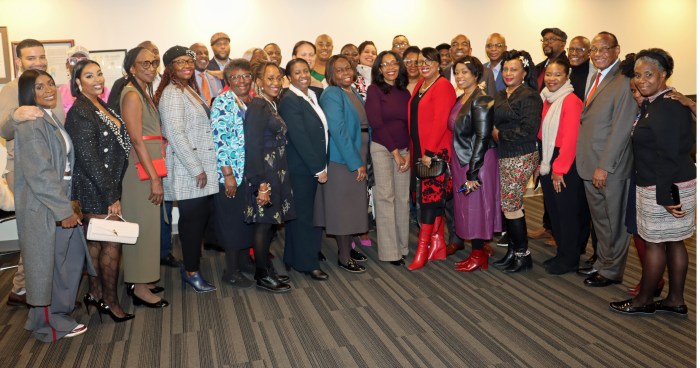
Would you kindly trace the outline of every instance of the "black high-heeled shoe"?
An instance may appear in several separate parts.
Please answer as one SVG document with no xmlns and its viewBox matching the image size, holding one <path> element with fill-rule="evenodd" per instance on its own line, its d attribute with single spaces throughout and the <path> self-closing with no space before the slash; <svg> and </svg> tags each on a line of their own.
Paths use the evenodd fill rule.
<svg viewBox="0 0 700 368">
<path fill-rule="evenodd" d="M 100 321 L 102 322 L 101 318 L 101 314 L 106 314 L 110 316 L 115 323 L 121 323 L 132 319 L 136 316 L 134 314 L 130 314 L 125 312 L 123 317 L 118 317 L 102 299 L 98 301 L 100 305 L 99 305 L 98 309 L 100 313 Z"/>
<path fill-rule="evenodd" d="M 134 294 L 135 284 L 133 283 L 126 283 L 126 287 L 127 295 L 129 296 L 133 296 Z M 162 292 L 166 289 L 160 286 L 153 286 L 155 287 L 149 289 L 151 293 L 155 294 L 158 293 Z"/>
<path fill-rule="evenodd" d="M 132 301 L 134 306 L 145 305 L 146 307 L 153 308 L 163 308 L 169 306 L 169 302 L 166 300 L 161 298 L 159 301 L 152 303 L 147 302 L 136 295 L 132 295 Z"/>
<path fill-rule="evenodd" d="M 97 308 L 98 312 L 100 308 L 100 304 L 98 300 L 94 298 L 91 294 L 87 293 L 86 293 L 83 298 L 83 304 L 85 305 L 88 316 L 90 315 L 89 306 L 91 305 Z M 100 317 L 101 319 L 101 314 Z"/>
</svg>

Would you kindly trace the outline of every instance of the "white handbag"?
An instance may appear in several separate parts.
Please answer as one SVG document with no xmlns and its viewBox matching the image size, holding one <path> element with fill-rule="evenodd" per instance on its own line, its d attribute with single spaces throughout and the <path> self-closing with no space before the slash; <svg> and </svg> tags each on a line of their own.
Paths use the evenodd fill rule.
<svg viewBox="0 0 700 368">
<path fill-rule="evenodd" d="M 139 224 L 137 223 L 126 222 L 121 216 L 117 215 L 123 222 L 106 220 L 112 215 L 109 215 L 103 219 L 94 218 L 90 219 L 87 234 L 87 240 L 96 241 L 103 241 L 127 244 L 135 244 L 139 234 Z"/>
</svg>

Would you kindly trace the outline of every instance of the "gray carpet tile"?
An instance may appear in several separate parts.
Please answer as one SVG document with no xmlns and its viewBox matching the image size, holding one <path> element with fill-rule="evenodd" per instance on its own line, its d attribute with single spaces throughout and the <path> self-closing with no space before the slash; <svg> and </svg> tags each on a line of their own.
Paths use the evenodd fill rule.
<svg viewBox="0 0 700 368">
<path fill-rule="evenodd" d="M 123 308 L 137 316 L 133 321 L 117 325 L 104 315 L 102 322 L 93 307 L 89 316 L 84 307 L 75 311 L 73 316 L 90 327 L 84 335 L 50 344 L 36 342 L 23 327 L 27 310 L 0 305 L 0 367 L 388 367 L 687 367 L 696 365 L 696 237 L 686 241 L 690 260 L 685 296 L 691 312 L 688 317 L 660 314 L 644 317 L 630 317 L 608 311 L 608 302 L 628 298 L 625 289 L 639 280 L 641 271 L 635 248 L 631 245 L 623 284 L 597 289 L 586 288 L 579 275 L 548 276 L 541 264 L 556 252 L 540 240 L 530 240 L 535 267 L 531 273 L 506 275 L 494 267 L 472 273 L 456 273 L 452 264 L 468 255 L 464 250 L 444 261 L 430 262 L 423 269 L 412 272 L 377 260 L 376 246 L 359 248 L 369 257 L 365 274 L 349 274 L 336 266 L 335 242 L 328 237 L 322 249 L 329 260 L 321 265 L 331 278 L 321 283 L 294 271 L 285 271 L 281 261 L 283 232 L 274 238 L 272 251 L 278 272 L 290 275 L 294 289 L 287 294 L 273 294 L 255 289 L 236 289 L 219 280 L 225 267 L 222 253 L 204 251 L 201 268 L 205 278 L 217 285 L 217 291 L 198 295 L 189 286 L 183 290 L 179 270 L 163 267 L 160 284 L 167 289 L 162 295 L 172 304 L 163 310 L 133 307 L 123 288 L 120 293 Z M 529 229 L 540 227 L 542 210 L 541 197 L 526 198 Z M 0 272 L 0 293 L 6 296 L 11 287 L 12 271 Z M 417 227 L 411 225 L 411 251 L 415 249 Z M 506 249 L 492 245 L 498 259 Z M 80 298 L 88 286 L 83 282 Z M 180 253 L 176 238 L 176 255 Z"/>
</svg>

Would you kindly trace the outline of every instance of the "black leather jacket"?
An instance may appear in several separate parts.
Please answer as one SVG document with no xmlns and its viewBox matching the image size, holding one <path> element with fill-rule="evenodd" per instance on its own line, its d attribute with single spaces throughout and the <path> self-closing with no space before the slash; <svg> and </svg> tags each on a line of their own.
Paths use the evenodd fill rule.
<svg viewBox="0 0 700 368">
<path fill-rule="evenodd" d="M 478 173 L 484 162 L 484 156 L 488 148 L 496 147 L 491 135 L 494 126 L 493 117 L 493 111 L 494 99 L 486 94 L 481 90 L 477 88 L 469 98 L 460 111 L 455 121 L 453 134 L 455 153 L 461 166 L 469 164 L 469 169 L 467 172 L 467 180 L 474 181 L 478 179 Z"/>
</svg>

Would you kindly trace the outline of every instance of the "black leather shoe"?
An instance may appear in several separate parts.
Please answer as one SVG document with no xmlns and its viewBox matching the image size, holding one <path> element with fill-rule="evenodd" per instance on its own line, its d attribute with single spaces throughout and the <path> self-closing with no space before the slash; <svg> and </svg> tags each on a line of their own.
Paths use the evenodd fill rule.
<svg viewBox="0 0 700 368">
<path fill-rule="evenodd" d="M 577 269 L 577 274 L 583 276 L 592 276 L 595 274 L 597 274 L 597 270 L 595 268 L 591 267 L 581 267 Z"/>
<path fill-rule="evenodd" d="M 160 265 L 164 265 L 169 267 L 178 268 L 180 267 L 181 262 L 177 259 L 171 254 L 169 253 L 166 257 L 160 260 Z"/>
<path fill-rule="evenodd" d="M 591 257 L 586 260 L 585 263 L 591 266 L 593 266 L 597 260 L 597 255 L 594 253 Z"/>
<path fill-rule="evenodd" d="M 268 274 L 272 276 L 280 281 L 284 283 L 289 283 L 290 279 L 288 275 L 279 275 L 274 267 L 270 262 L 268 270 Z"/>
<path fill-rule="evenodd" d="M 663 304 L 663 300 L 659 300 L 654 303 L 653 304 L 655 308 L 656 311 L 663 312 L 668 312 L 680 315 L 687 315 L 688 313 L 688 309 L 686 305 L 685 304 L 677 306 L 667 306 Z"/>
<path fill-rule="evenodd" d="M 322 281 L 326 280 L 330 277 L 325 272 L 320 269 L 316 269 L 316 270 L 309 271 L 304 273 L 310 276 L 311 278 L 312 279 Z"/>
<path fill-rule="evenodd" d="M 603 276 L 598 273 L 593 274 L 595 275 L 590 276 L 584 280 L 584 285 L 591 287 L 605 287 L 614 284 L 619 284 L 621 281 L 612 280 L 607 278 Z"/>
<path fill-rule="evenodd" d="M 629 299 L 623 301 L 610 303 L 610 309 L 613 311 L 625 314 L 654 314 L 656 310 L 655 303 L 650 303 L 650 304 L 638 307 L 631 306 L 633 299 Z"/>
<path fill-rule="evenodd" d="M 503 269 L 503 272 L 508 273 L 512 273 L 525 272 L 531 270 L 533 267 L 532 259 L 530 253 L 524 256 L 516 255 L 513 261 L 509 266 Z"/>
<path fill-rule="evenodd" d="M 346 265 L 341 263 L 339 259 L 338 264 L 342 269 L 343 269 L 349 272 L 354 273 L 362 273 L 366 271 L 366 269 L 364 266 L 357 264 L 355 260 L 351 259 L 350 259 Z"/>
<path fill-rule="evenodd" d="M 321 252 L 319 250 L 318 255 L 319 262 L 320 261 L 326 261 L 326 259 L 325 255 Z"/>
<path fill-rule="evenodd" d="M 235 271 L 230 273 L 225 272 L 221 280 L 235 287 L 240 288 L 249 288 L 254 285 L 254 281 L 247 278 L 239 271 Z"/>
<path fill-rule="evenodd" d="M 405 256 L 400 256 L 402 257 L 398 260 L 393 261 L 389 261 L 389 263 L 395 266 L 401 266 L 405 265 Z"/>
<path fill-rule="evenodd" d="M 225 251 L 220 245 L 213 243 L 204 243 L 203 247 L 204 247 L 205 250 L 210 250 L 220 252 L 225 252 Z"/>
<path fill-rule="evenodd" d="M 351 249 L 350 253 L 350 257 L 354 260 L 358 262 L 362 262 L 367 261 L 367 257 L 358 251 L 354 249 Z"/>
<path fill-rule="evenodd" d="M 256 286 L 264 290 L 275 293 L 282 293 L 287 292 L 291 290 L 291 286 L 270 275 L 256 279 Z"/>
</svg>

